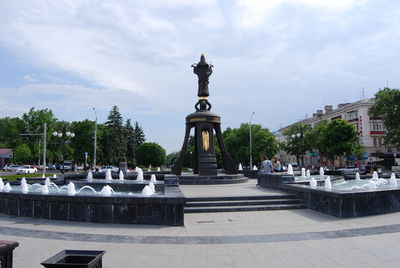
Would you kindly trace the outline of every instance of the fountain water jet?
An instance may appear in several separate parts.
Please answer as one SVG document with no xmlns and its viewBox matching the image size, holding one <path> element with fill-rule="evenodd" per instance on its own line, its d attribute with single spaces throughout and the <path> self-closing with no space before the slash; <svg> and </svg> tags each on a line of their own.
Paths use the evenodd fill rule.
<svg viewBox="0 0 400 268">
<path fill-rule="evenodd" d="M 311 177 L 310 170 L 308 169 L 306 173 L 306 177 Z"/>
<path fill-rule="evenodd" d="M 306 177 L 306 173 L 305 168 L 301 168 L 301 175 L 303 178 Z"/>
<path fill-rule="evenodd" d="M 93 175 L 91 171 L 92 170 L 89 170 L 87 175 L 86 178 L 88 181 L 92 181 L 93 179 Z"/>
<path fill-rule="evenodd" d="M 114 192 L 114 190 L 109 185 L 105 185 L 102 189 L 100 193 L 101 196 L 106 197 L 110 197 Z"/>
<path fill-rule="evenodd" d="M 257 166 L 255 165 L 253 165 L 253 170 L 258 170 Z"/>
<path fill-rule="evenodd" d="M 49 194 L 49 190 L 48 185 L 46 185 L 46 184 L 42 186 L 41 189 L 41 194 L 45 195 Z"/>
<path fill-rule="evenodd" d="M 238 170 L 243 170 L 243 168 L 241 163 L 239 163 Z"/>
<path fill-rule="evenodd" d="M 150 181 L 149 186 L 151 189 L 154 195 L 155 191 L 155 186 L 153 182 L 151 182 Z"/>
<path fill-rule="evenodd" d="M 4 188 L 4 183 L 2 178 L 0 178 L 0 192 L 2 192 Z"/>
<path fill-rule="evenodd" d="M 289 175 L 293 175 L 294 173 L 293 172 L 293 168 L 291 164 L 288 164 L 287 173 Z"/>
<path fill-rule="evenodd" d="M 355 176 L 356 181 L 360 181 L 361 179 L 360 178 L 360 174 L 357 172 Z"/>
<path fill-rule="evenodd" d="M 324 171 L 323 167 L 320 167 L 319 172 L 319 173 L 321 177 L 324 176 Z"/>
<path fill-rule="evenodd" d="M 310 180 L 310 187 L 314 189 L 317 187 L 317 182 L 314 178 L 313 176 Z"/>
<path fill-rule="evenodd" d="M 3 191 L 7 193 L 13 190 L 12 189 L 12 188 L 9 182 L 7 183 L 6 184 L 4 187 Z"/>
<path fill-rule="evenodd" d="M 324 189 L 330 191 L 332 188 L 331 179 L 330 181 L 330 176 L 328 176 L 325 180 Z"/>
<path fill-rule="evenodd" d="M 153 193 L 152 188 L 151 190 L 150 185 L 149 187 L 148 185 L 144 187 L 142 191 L 142 195 L 145 196 L 151 196 Z"/>
<path fill-rule="evenodd" d="M 395 173 L 391 173 L 391 176 L 389 180 L 389 186 L 392 188 L 397 188 L 398 186 L 396 178 Z"/>
<path fill-rule="evenodd" d="M 83 186 L 82 189 L 81 187 L 77 193 L 78 194 L 82 191 L 86 189 L 88 189 L 92 191 L 93 193 L 97 193 L 95 189 L 93 187 L 89 186 L 85 185 L 87 186 Z"/>
<path fill-rule="evenodd" d="M 119 180 L 124 180 L 124 175 L 121 169 L 119 172 Z"/>
<path fill-rule="evenodd" d="M 76 191 L 74 183 L 70 182 L 69 182 L 67 186 L 67 190 L 68 190 L 67 194 L 68 196 L 72 196 L 76 195 Z M 62 186 L 60 189 L 61 191 Z"/>
<path fill-rule="evenodd" d="M 21 191 L 23 194 L 27 194 L 29 192 L 29 188 L 25 178 L 24 176 L 21 180 Z"/>
<path fill-rule="evenodd" d="M 107 169 L 105 176 L 105 179 L 108 180 L 112 180 L 113 179 L 111 173 L 111 169 Z"/>
<path fill-rule="evenodd" d="M 156 177 L 153 173 L 151 176 L 151 177 L 150 181 L 154 184 L 157 182 Z"/>
<path fill-rule="evenodd" d="M 137 173 L 138 173 L 137 178 L 136 180 L 139 181 L 143 181 L 144 180 L 143 173 L 142 169 L 140 168 L 138 168 Z"/>
</svg>

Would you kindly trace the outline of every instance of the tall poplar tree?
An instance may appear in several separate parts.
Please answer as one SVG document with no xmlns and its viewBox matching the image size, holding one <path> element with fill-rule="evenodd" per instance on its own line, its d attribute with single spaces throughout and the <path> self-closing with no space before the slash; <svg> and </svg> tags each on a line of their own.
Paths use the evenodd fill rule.
<svg viewBox="0 0 400 268">
<path fill-rule="evenodd" d="M 121 159 L 126 157 L 126 153 L 127 149 L 125 129 L 123 125 L 123 120 L 121 115 L 117 106 L 113 106 L 107 118 L 107 122 L 105 124 L 108 130 L 107 132 L 105 153 L 106 159 L 109 163 L 114 165 L 118 164 Z"/>
</svg>

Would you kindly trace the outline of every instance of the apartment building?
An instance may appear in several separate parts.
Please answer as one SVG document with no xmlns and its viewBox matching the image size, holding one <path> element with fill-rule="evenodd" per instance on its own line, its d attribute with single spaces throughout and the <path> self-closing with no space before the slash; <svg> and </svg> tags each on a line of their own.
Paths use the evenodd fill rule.
<svg viewBox="0 0 400 268">
<path fill-rule="evenodd" d="M 296 123 L 300 123 L 306 125 L 314 126 L 323 120 L 330 121 L 339 118 L 345 119 L 346 120 L 354 125 L 358 133 L 358 141 L 365 151 L 366 152 L 362 164 L 368 161 L 378 161 L 383 154 L 388 154 L 388 148 L 385 147 L 383 138 L 386 132 L 383 126 L 383 120 L 380 118 L 375 118 L 368 115 L 368 112 L 374 103 L 374 98 L 370 98 L 351 103 L 347 103 L 339 104 L 335 110 L 332 105 L 326 105 L 323 110 L 318 110 L 309 118 L 296 122 L 277 131 L 277 139 L 284 142 L 286 138 L 283 133 Z M 318 165 L 319 161 L 319 158 L 317 154 L 311 152 L 305 157 L 305 166 Z M 276 155 L 284 162 L 289 162 L 296 161 L 296 156 L 288 155 L 284 152 L 280 152 Z M 355 159 L 346 159 L 344 158 L 336 162 L 336 166 L 344 166 L 347 162 Z"/>
</svg>

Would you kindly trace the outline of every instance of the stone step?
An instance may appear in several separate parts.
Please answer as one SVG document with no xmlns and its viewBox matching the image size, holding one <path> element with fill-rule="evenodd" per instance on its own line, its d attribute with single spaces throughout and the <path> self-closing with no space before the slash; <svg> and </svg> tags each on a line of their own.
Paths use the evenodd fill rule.
<svg viewBox="0 0 400 268">
<path fill-rule="evenodd" d="M 190 197 L 186 198 L 186 202 L 190 202 L 219 201 L 225 201 L 246 200 L 263 200 L 284 199 L 295 199 L 298 197 L 295 195 L 287 194 L 285 195 L 273 195 L 253 196 L 230 196 L 210 197 Z"/>
<path fill-rule="evenodd" d="M 301 203 L 301 199 L 278 199 L 274 200 L 261 200 L 257 201 L 251 200 L 242 200 L 224 201 L 226 200 L 220 201 L 210 201 L 198 202 L 200 201 L 192 202 L 186 202 L 185 207 L 218 207 L 239 206 L 243 206 L 264 205 L 287 204 L 297 204 Z"/>
<path fill-rule="evenodd" d="M 184 209 L 184 213 L 203 213 L 224 212 L 235 212 L 254 211 L 258 211 L 279 210 L 300 209 L 307 208 L 302 204 L 280 204 L 278 205 L 272 205 L 264 206 L 266 205 L 254 206 L 244 206 L 246 207 L 241 206 L 231 207 L 233 206 L 223 207 L 211 207 L 191 208 L 186 208 Z"/>
</svg>

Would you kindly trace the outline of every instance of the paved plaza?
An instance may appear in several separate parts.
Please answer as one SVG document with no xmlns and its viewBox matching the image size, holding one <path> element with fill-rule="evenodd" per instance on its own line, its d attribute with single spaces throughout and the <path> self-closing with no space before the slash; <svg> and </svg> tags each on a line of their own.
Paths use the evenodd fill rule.
<svg viewBox="0 0 400 268">
<path fill-rule="evenodd" d="M 53 221 L 14 217 L 0 215 L 0 228 L 1 240 L 12 240 L 20 243 L 14 252 L 14 267 L 42 267 L 39 263 L 65 249 L 106 250 L 103 260 L 103 267 L 273 267 L 398 267 L 400 263 L 400 213 L 347 219 L 340 219 L 308 209 L 292 210 L 221 213 L 185 214 L 185 227 L 134 225 L 97 224 L 91 223 Z M 270 195 L 285 194 L 278 191 L 259 188 L 255 186 L 255 180 L 251 180 L 247 183 L 234 185 L 200 186 L 180 186 L 187 197 L 206 196 Z"/>
</svg>

